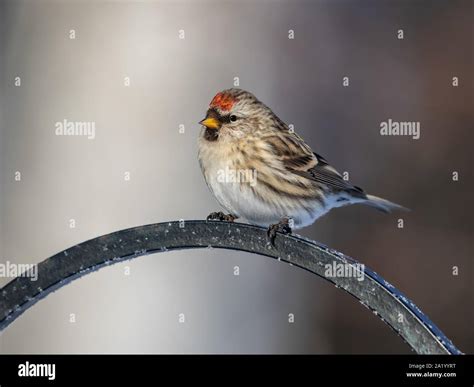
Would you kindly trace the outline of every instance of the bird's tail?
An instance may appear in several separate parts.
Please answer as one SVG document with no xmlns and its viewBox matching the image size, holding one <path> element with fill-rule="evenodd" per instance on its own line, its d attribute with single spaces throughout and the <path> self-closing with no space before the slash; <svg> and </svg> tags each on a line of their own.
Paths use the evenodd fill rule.
<svg viewBox="0 0 474 387">
<path fill-rule="evenodd" d="M 389 213 L 395 210 L 410 211 L 408 208 L 402 206 L 385 199 L 372 195 L 366 194 L 365 199 L 361 203 L 375 208 L 385 213 Z"/>
</svg>

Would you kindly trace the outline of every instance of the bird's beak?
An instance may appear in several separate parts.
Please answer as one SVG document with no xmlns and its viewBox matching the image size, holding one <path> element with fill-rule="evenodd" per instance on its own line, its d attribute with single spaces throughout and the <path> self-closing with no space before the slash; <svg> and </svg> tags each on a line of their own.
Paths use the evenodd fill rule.
<svg viewBox="0 0 474 387">
<path fill-rule="evenodd" d="M 200 124 L 212 129 L 219 129 L 220 127 L 220 122 L 215 118 L 211 117 L 207 117 L 199 122 Z"/>
</svg>

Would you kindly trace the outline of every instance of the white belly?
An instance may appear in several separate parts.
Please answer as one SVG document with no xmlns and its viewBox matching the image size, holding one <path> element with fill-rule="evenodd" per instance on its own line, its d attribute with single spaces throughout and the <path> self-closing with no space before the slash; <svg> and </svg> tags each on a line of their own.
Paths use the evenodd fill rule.
<svg viewBox="0 0 474 387">
<path fill-rule="evenodd" d="M 318 218 L 326 213 L 327 209 L 322 207 L 319 202 L 307 200 L 303 202 L 299 202 L 292 199 L 275 195 L 271 196 L 271 200 L 263 200 L 254 192 L 259 192 L 258 179 L 258 170 L 257 172 L 256 181 L 233 181 L 229 179 L 226 180 L 222 178 L 226 170 L 232 170 L 233 166 L 231 161 L 220 159 L 222 162 L 217 162 L 217 158 L 212 159 L 206 158 L 205 160 L 201 159 L 201 164 L 204 176 L 210 189 L 220 204 L 227 212 L 240 218 L 244 218 L 252 224 L 268 227 L 269 225 L 277 223 L 283 218 L 287 217 L 293 219 L 294 224 L 294 228 L 298 228 L 307 226 L 311 224 Z"/>
</svg>

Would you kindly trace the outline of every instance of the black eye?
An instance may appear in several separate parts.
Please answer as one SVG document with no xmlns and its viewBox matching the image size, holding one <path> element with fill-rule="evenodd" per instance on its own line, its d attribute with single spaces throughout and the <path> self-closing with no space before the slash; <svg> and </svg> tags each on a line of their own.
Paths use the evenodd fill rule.
<svg viewBox="0 0 474 387">
<path fill-rule="evenodd" d="M 237 119 L 236 115 L 231 115 L 230 117 L 230 121 L 235 122 Z"/>
</svg>

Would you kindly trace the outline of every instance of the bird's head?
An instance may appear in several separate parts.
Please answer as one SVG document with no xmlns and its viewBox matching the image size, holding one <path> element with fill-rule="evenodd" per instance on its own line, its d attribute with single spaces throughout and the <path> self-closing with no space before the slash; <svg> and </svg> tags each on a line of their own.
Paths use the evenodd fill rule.
<svg viewBox="0 0 474 387">
<path fill-rule="evenodd" d="M 205 127 L 203 137 L 210 141 L 216 141 L 219 137 L 234 138 L 240 138 L 258 129 L 264 125 L 263 120 L 272 112 L 251 93 L 241 89 L 232 88 L 220 92 L 215 95 L 210 104 L 205 118 L 199 123 Z"/>
</svg>

